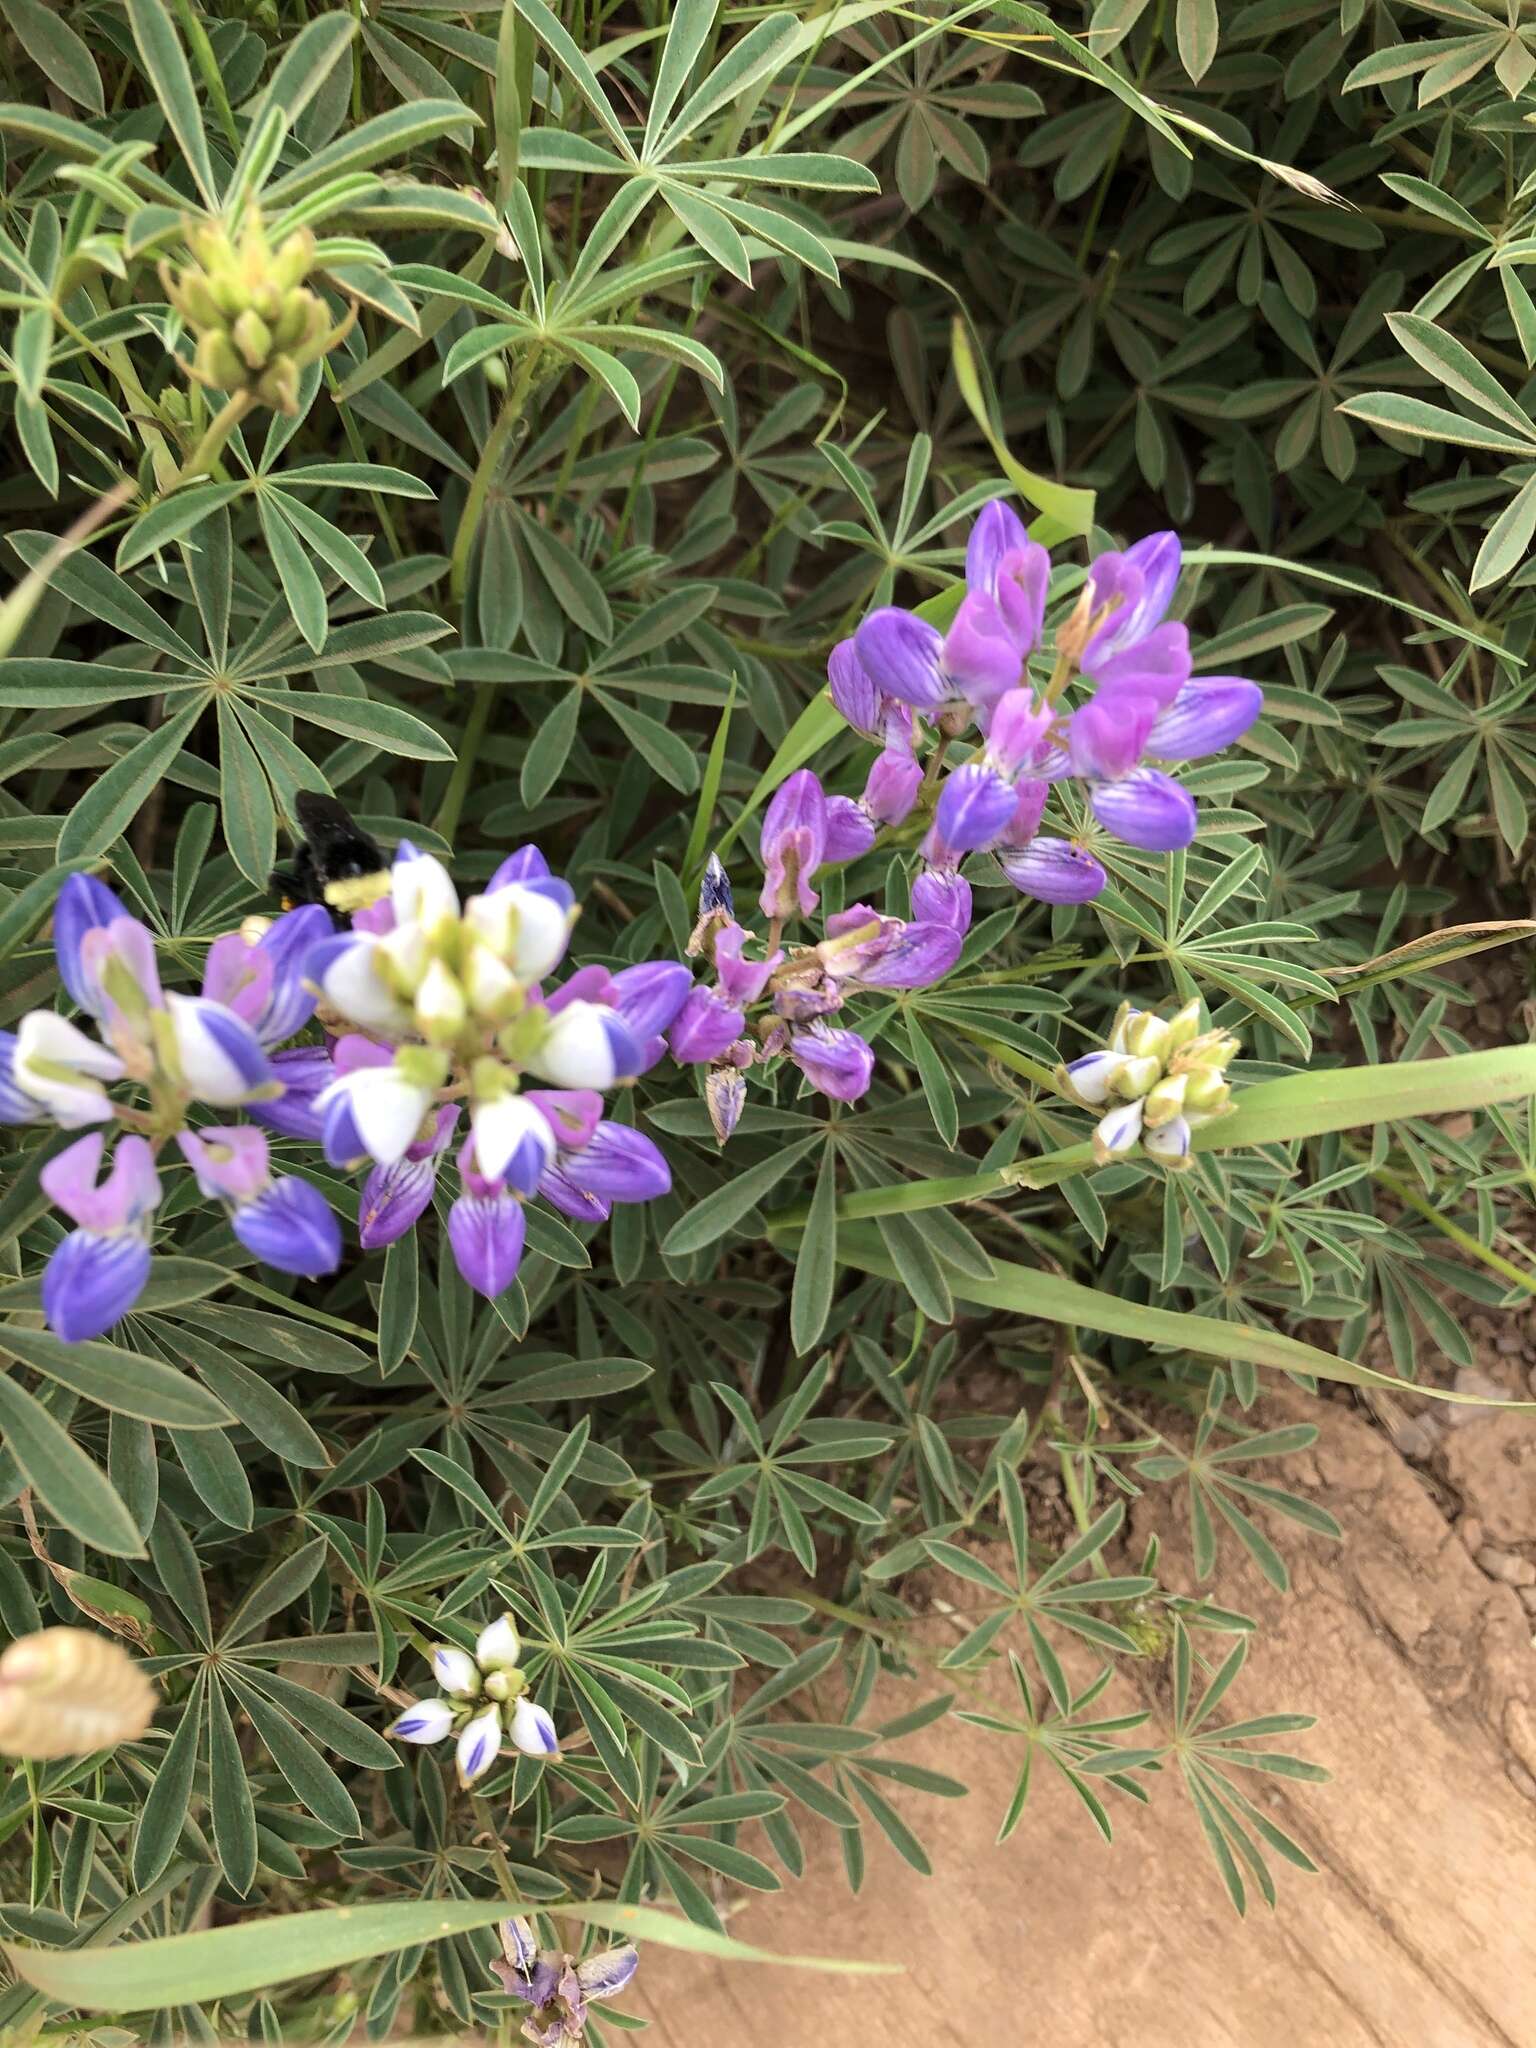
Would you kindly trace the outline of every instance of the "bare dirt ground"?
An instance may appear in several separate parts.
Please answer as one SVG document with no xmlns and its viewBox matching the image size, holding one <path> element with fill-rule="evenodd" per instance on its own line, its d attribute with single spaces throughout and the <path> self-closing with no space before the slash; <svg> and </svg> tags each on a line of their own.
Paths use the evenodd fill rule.
<svg viewBox="0 0 1536 2048">
<path fill-rule="evenodd" d="M 1222 1714 L 1309 1711 L 1321 1725 L 1282 1744 L 1331 1769 L 1327 1786 L 1254 1778 L 1252 1790 L 1322 1868 L 1313 1878 L 1281 1868 L 1278 1911 L 1253 1903 L 1246 1923 L 1234 1918 L 1191 1810 L 1165 1775 L 1147 1813 L 1116 1801 L 1117 1840 L 1103 1845 L 1070 1792 L 1042 1772 L 1020 1830 L 1005 1847 L 993 1846 L 1018 1760 L 1009 1740 L 950 1722 L 917 1736 L 901 1753 L 968 1782 L 964 1801 L 907 1800 L 935 1867 L 923 1880 L 875 1840 L 863 1894 L 849 1898 L 835 1843 L 816 1832 L 807 1878 L 732 1914 L 732 1932 L 771 1949 L 874 1957 L 902 1965 L 901 1977 L 856 1979 L 744 1968 L 651 1951 L 626 2007 L 650 2017 L 659 2048 L 818 2048 L 839 2042 L 1083 2048 L 1529 2048 L 1536 2042 L 1536 1647 L 1536 1430 L 1529 1417 L 1484 1415 L 1410 1436 L 1415 1463 L 1355 1408 L 1283 1392 L 1265 1403 L 1266 1421 L 1319 1420 L 1320 1443 L 1292 1461 L 1285 1482 L 1326 1504 L 1345 1527 L 1342 1546 L 1279 1529 L 1295 1583 L 1288 1597 L 1271 1593 L 1248 1566 L 1228 1557 L 1210 1591 L 1260 1622 L 1260 1641 Z M 1189 1553 L 1176 1505 L 1162 1497 L 1135 1510 L 1133 1553 L 1155 1526 L 1166 1538 L 1165 1565 Z M 1499 1378 L 1522 1395 L 1525 1367 L 1506 1340 Z M 891 1685 L 889 1711 L 917 1703 L 912 1685 Z M 1145 1700 L 1157 1706 L 1160 1673 L 1149 1665 Z"/>
</svg>

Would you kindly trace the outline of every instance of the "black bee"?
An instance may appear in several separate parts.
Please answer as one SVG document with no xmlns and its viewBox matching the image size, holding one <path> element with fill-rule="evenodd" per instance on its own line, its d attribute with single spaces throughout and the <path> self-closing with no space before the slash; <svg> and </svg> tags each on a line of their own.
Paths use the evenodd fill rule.
<svg viewBox="0 0 1536 2048">
<path fill-rule="evenodd" d="M 383 898 L 390 886 L 390 867 L 383 850 L 333 796 L 303 790 L 295 796 L 295 811 L 301 835 L 289 868 L 274 871 L 270 881 L 285 910 L 314 903 L 327 909 L 339 931 L 349 928 L 353 914 Z"/>
</svg>

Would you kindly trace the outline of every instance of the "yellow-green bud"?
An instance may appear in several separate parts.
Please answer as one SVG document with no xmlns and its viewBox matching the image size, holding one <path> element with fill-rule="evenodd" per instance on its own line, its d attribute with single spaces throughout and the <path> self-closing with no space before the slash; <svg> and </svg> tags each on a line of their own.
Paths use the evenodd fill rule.
<svg viewBox="0 0 1536 2048">
<path fill-rule="evenodd" d="M 1197 1114 L 1206 1117 L 1220 1113 L 1230 1101 L 1231 1087 L 1218 1071 L 1206 1069 L 1181 1077 L 1185 1083 L 1183 1099 L 1186 1112 L 1192 1118 Z"/>
<path fill-rule="evenodd" d="M 1199 999 L 1195 998 L 1178 1010 L 1169 1022 L 1169 1040 L 1168 1049 L 1170 1053 L 1179 1051 L 1199 1035 L 1202 1021 L 1202 1006 Z"/>
<path fill-rule="evenodd" d="M 193 367 L 199 380 L 217 389 L 231 391 L 243 387 L 246 376 L 245 365 L 227 333 L 217 328 L 205 333 L 199 341 Z"/>
<path fill-rule="evenodd" d="M 1129 1022 L 1125 1028 L 1123 1049 L 1137 1058 L 1154 1058 L 1161 1064 L 1171 1049 L 1170 1043 L 1171 1029 L 1167 1022 L 1153 1012 L 1144 1012 Z"/>
<path fill-rule="evenodd" d="M 427 1089 L 435 1089 L 444 1085 L 448 1077 L 449 1065 L 448 1055 L 437 1048 L 407 1045 L 398 1048 L 395 1055 L 395 1066 L 402 1079 L 410 1085 Z"/>
<path fill-rule="evenodd" d="M 1144 1096 L 1161 1079 L 1161 1062 L 1153 1056 L 1129 1058 L 1111 1084 L 1111 1092 L 1129 1101 Z"/>
<path fill-rule="evenodd" d="M 272 350 L 273 332 L 254 310 L 248 309 L 236 319 L 232 329 L 232 339 L 249 368 L 259 371 L 266 363 Z"/>
<path fill-rule="evenodd" d="M 1185 1102 L 1187 1077 L 1179 1075 L 1162 1078 L 1146 1093 L 1143 1114 L 1145 1126 L 1156 1128 L 1181 1114 Z"/>
</svg>

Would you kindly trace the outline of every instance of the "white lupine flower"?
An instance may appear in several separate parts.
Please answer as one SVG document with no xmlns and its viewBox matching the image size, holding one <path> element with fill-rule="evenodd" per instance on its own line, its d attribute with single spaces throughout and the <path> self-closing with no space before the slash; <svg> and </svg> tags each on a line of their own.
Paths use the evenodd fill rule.
<svg viewBox="0 0 1536 2048">
<path fill-rule="evenodd" d="M 18 1025 L 12 1077 L 16 1087 L 43 1106 L 63 1128 L 78 1128 L 110 1118 L 114 1112 L 101 1083 L 121 1079 L 125 1070 L 122 1060 L 54 1011 L 33 1011 L 26 1014 Z"/>
<path fill-rule="evenodd" d="M 558 964 L 565 952 L 570 930 L 570 914 L 549 896 L 514 881 L 470 901 L 465 912 L 466 921 L 506 963 L 520 982 L 537 982 Z"/>
<path fill-rule="evenodd" d="M 419 854 L 412 858 L 396 862 L 392 871 L 391 894 L 398 927 L 421 925 L 429 934 L 443 923 L 457 920 L 460 914 L 459 897 L 447 870 L 431 855 Z"/>
<path fill-rule="evenodd" d="M 430 1653 L 435 1676 L 444 1696 L 415 1702 L 398 1717 L 388 1732 L 399 1740 L 426 1745 L 454 1737 L 459 1782 L 467 1788 L 494 1768 L 505 1739 L 525 1755 L 546 1759 L 559 1755 L 559 1738 L 550 1714 L 528 1697 L 527 1682 L 517 1663 L 522 1653 L 518 1629 L 511 1613 L 504 1613 L 479 1631 L 473 1655 L 456 1645 L 438 1644 Z"/>
<path fill-rule="evenodd" d="M 433 1674 L 442 1688 L 447 1694 L 471 1697 L 479 1694 L 481 1675 L 476 1660 L 467 1652 L 454 1646 L 438 1645 L 432 1651 Z"/>
<path fill-rule="evenodd" d="M 558 1755 L 560 1743 L 552 1720 L 547 1712 L 525 1696 L 517 1701 L 512 1713 L 509 1734 L 514 1746 L 525 1754 L 536 1756 Z"/>
<path fill-rule="evenodd" d="M 444 1739 L 452 1732 L 456 1711 L 450 1701 L 439 1698 L 429 1698 L 415 1703 L 399 1716 L 387 1731 L 392 1738 L 422 1745 L 432 1745 Z"/>
<path fill-rule="evenodd" d="M 1151 1156 L 1166 1164 L 1181 1164 L 1188 1158 L 1191 1142 L 1191 1127 L 1183 1116 L 1177 1116 L 1155 1128 L 1145 1129 L 1143 1135 L 1144 1150 Z"/>
<path fill-rule="evenodd" d="M 1093 1150 L 1099 1165 L 1127 1155 L 1140 1143 L 1149 1157 L 1168 1167 L 1182 1168 L 1190 1162 L 1193 1130 L 1228 1111 L 1232 1093 L 1224 1070 L 1239 1049 L 1237 1038 L 1218 1029 L 1201 1030 L 1203 1011 L 1197 998 L 1183 1005 L 1170 1021 L 1124 1004 L 1112 1027 L 1109 1046 L 1056 1068 L 1055 1080 L 1062 1093 L 1085 1107 L 1104 1110 L 1093 1133 Z"/>
<path fill-rule="evenodd" d="M 480 1632 L 476 1642 L 475 1661 L 484 1671 L 514 1669 L 519 1665 L 521 1647 L 518 1633 L 511 1614 L 503 1614 L 498 1620 L 490 1624 Z"/>
<path fill-rule="evenodd" d="M 495 1764 L 501 1745 L 501 1717 L 497 1706 L 491 1705 L 465 1723 L 458 1737 L 456 1747 L 456 1764 L 461 1785 L 466 1788 L 488 1772 Z"/>
<path fill-rule="evenodd" d="M 1143 1108 L 1140 1100 L 1116 1106 L 1101 1118 L 1094 1131 L 1093 1144 L 1096 1157 L 1101 1164 L 1130 1152 L 1140 1138 L 1143 1122 Z"/>
<path fill-rule="evenodd" d="M 367 1029 L 383 1031 L 404 1026 L 409 1015 L 384 970 L 386 957 L 379 939 L 366 933 L 353 933 L 351 945 L 337 948 L 320 977 L 319 987 L 324 1000 L 349 1021 Z"/>
</svg>

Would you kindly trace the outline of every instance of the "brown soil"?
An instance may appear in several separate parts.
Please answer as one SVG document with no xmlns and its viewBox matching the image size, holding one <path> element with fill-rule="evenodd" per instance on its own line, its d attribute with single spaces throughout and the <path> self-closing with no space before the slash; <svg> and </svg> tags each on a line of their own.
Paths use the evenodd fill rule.
<svg viewBox="0 0 1536 2048">
<path fill-rule="evenodd" d="M 932 1856 L 934 1876 L 919 1878 L 876 1838 L 862 1895 L 849 1898 L 835 1841 L 813 1829 L 807 1878 L 733 1912 L 731 1931 L 768 1949 L 874 1957 L 902 1965 L 901 1977 L 863 1979 L 750 1969 L 652 1950 L 626 2008 L 651 2018 L 659 2048 L 813 2048 L 849 2040 L 905 2048 L 943 2041 L 1007 2048 L 1045 2040 L 1070 2048 L 1529 2048 L 1536 2038 L 1536 1660 L 1529 1607 L 1536 1607 L 1536 1435 L 1529 1418 L 1482 1415 L 1435 1434 L 1416 1468 L 1358 1411 L 1285 1391 L 1266 1402 L 1266 1421 L 1318 1420 L 1320 1443 L 1291 1463 L 1285 1482 L 1325 1504 L 1345 1527 L 1342 1547 L 1277 1528 L 1296 1583 L 1290 1596 L 1273 1595 L 1246 1565 L 1226 1556 L 1213 1596 L 1259 1621 L 1260 1639 L 1222 1717 L 1300 1710 L 1319 1716 L 1317 1730 L 1277 1742 L 1331 1768 L 1331 1785 L 1254 1778 L 1249 1788 L 1322 1869 L 1313 1879 L 1280 1867 L 1278 1910 L 1252 1903 L 1246 1923 L 1234 1918 L 1191 1810 L 1165 1774 L 1146 1813 L 1116 1801 L 1116 1842 L 1103 1845 L 1068 1790 L 1040 1772 L 1023 1825 L 1005 1847 L 993 1845 L 1018 1760 L 1010 1740 L 950 1722 L 917 1736 L 902 1753 L 969 1783 L 968 1799 L 904 1801 Z M 1135 1510 L 1133 1554 L 1155 1527 L 1165 1538 L 1165 1570 L 1189 1553 L 1179 1506 L 1162 1492 Z M 1147 1665 L 1145 1703 L 1159 1708 L 1163 1673 Z M 914 1687 L 891 1684 L 889 1712 L 917 1702 Z M 994 1674 L 987 1685 L 1006 1704 L 1005 1679 Z"/>
</svg>

